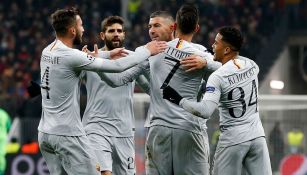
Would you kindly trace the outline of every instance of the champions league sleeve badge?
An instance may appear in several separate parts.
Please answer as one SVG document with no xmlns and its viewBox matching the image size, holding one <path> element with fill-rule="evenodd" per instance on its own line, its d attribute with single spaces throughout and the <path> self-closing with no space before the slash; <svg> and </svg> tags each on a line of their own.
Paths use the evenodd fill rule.
<svg viewBox="0 0 307 175">
<path fill-rule="evenodd" d="M 87 55 L 87 57 L 89 60 L 89 61 L 93 62 L 95 59 L 96 58 L 90 55 Z"/>
</svg>

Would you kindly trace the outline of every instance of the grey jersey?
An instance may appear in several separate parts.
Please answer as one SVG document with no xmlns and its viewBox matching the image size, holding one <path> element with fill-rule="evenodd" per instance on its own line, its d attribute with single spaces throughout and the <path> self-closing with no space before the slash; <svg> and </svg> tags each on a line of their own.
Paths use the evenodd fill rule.
<svg viewBox="0 0 307 175">
<path fill-rule="evenodd" d="M 122 71 L 146 59 L 150 54 L 147 49 L 141 48 L 142 55 L 138 54 L 132 55 L 138 57 L 137 61 L 128 61 L 132 59 L 128 57 L 124 59 L 113 60 L 109 60 L 93 57 L 76 49 L 69 48 L 59 40 L 56 40 L 45 48 L 42 53 L 40 67 L 41 65 L 41 71 L 42 115 L 38 129 L 41 132 L 50 134 L 72 136 L 76 136 L 85 135 L 85 133 L 81 122 L 80 115 L 79 99 L 80 95 L 80 88 L 81 82 L 80 75 L 83 70 L 118 72 Z"/>
<path fill-rule="evenodd" d="M 151 107 L 149 107 L 147 116 L 145 122 L 144 127 L 148 128 L 149 126 L 150 128 L 150 121 L 152 117 L 151 111 Z M 190 43 L 193 47 L 201 51 L 206 52 L 207 52 L 207 48 L 199 44 L 191 43 Z M 202 129 L 205 130 L 207 129 L 207 124 L 206 126 L 207 119 L 199 119 L 201 123 Z M 214 63 L 216 64 L 211 65 L 213 66 L 217 66 L 209 70 L 213 71 L 217 69 L 222 65 L 218 64 Z M 205 74 L 210 74 L 213 72 L 208 71 L 204 71 Z M 207 58 L 207 59 L 212 60 L 214 59 L 210 56 L 208 57 Z M 202 86 L 198 87 L 201 88 L 201 87 Z M 207 77 L 206 75 L 205 77 Z M 201 93 L 200 91 L 199 93 Z"/>
<path fill-rule="evenodd" d="M 134 131 L 133 131 L 135 127 L 134 123 L 133 102 L 133 93 L 135 84 L 133 80 L 133 82 L 129 82 L 123 86 L 118 87 L 114 88 L 102 81 L 97 73 L 93 72 L 85 71 L 85 77 L 87 93 L 87 105 L 84 113 L 82 122 L 85 128 L 86 134 L 95 134 L 118 137 L 129 137 L 134 136 Z"/>
<path fill-rule="evenodd" d="M 150 126 L 159 125 L 191 131 L 197 133 L 201 133 L 203 129 L 202 130 L 203 119 L 197 118 L 180 107 L 169 102 L 162 97 L 162 89 L 164 86 L 169 84 L 182 94 L 186 98 L 196 101 L 198 90 L 202 79 L 206 71 L 212 72 L 220 67 L 220 63 L 214 62 L 211 54 L 207 52 L 203 52 L 195 48 L 194 45 L 186 41 L 180 40 L 178 38 L 168 42 L 169 47 L 164 52 L 150 58 L 141 64 L 119 75 L 105 74 L 100 74 L 101 78 L 117 85 L 121 85 L 131 81 L 142 73 L 148 74 L 150 71 L 150 106 L 152 117 L 150 120 Z M 180 64 L 180 60 L 192 54 L 200 55 L 205 58 L 208 63 L 206 69 L 199 70 L 187 73 Z M 202 123 L 199 121 L 202 120 Z"/>
<path fill-rule="evenodd" d="M 149 57 L 151 88 L 151 108 L 152 118 L 150 122 L 150 126 L 159 125 L 186 130 L 197 133 L 201 132 L 203 127 L 200 119 L 182 109 L 182 108 L 162 98 L 162 89 L 165 85 L 169 85 L 175 88 L 182 96 L 191 100 L 196 100 L 198 89 L 205 72 L 212 69 L 216 69 L 215 64 L 212 60 L 212 55 L 206 52 L 202 52 L 195 48 L 193 44 L 183 40 L 176 39 L 168 42 L 169 48 L 165 52 L 153 57 Z M 192 54 L 200 55 L 204 57 L 208 60 L 208 65 L 206 69 L 194 71 L 189 73 L 186 72 L 180 64 L 180 60 Z"/>
<path fill-rule="evenodd" d="M 259 67 L 255 62 L 247 58 L 239 56 L 238 59 L 228 61 L 219 69 L 212 74 L 209 78 L 204 99 L 219 103 L 221 136 L 220 134 L 219 144 L 224 145 L 232 145 L 244 142 L 265 135 L 264 132 L 259 115 L 257 99 L 258 93 L 258 79 Z"/>
</svg>

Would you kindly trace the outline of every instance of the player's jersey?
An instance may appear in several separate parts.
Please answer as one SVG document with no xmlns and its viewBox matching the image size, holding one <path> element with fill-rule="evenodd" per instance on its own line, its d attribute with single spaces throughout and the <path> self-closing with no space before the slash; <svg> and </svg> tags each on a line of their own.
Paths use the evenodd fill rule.
<svg viewBox="0 0 307 175">
<path fill-rule="evenodd" d="M 219 144 L 224 145 L 232 145 L 244 142 L 265 135 L 264 132 L 259 115 L 258 108 L 258 79 L 259 67 L 255 62 L 247 58 L 239 56 L 238 59 L 231 60 L 226 63 L 209 77 L 206 89 L 206 94 L 204 99 L 213 101 L 219 104 L 221 134 L 219 140 Z"/>
<path fill-rule="evenodd" d="M 199 133 L 202 131 L 202 124 L 199 118 L 187 112 L 182 108 L 162 98 L 162 90 L 166 85 L 170 85 L 184 97 L 191 100 L 196 100 L 199 86 L 204 75 L 205 71 L 212 71 L 209 69 L 216 69 L 220 64 L 215 64 L 212 60 L 212 55 L 206 52 L 202 52 L 196 48 L 193 44 L 178 38 L 168 42 L 169 48 L 167 48 L 165 52 L 149 58 L 150 69 L 151 107 L 152 118 L 150 122 L 150 126 L 159 125 L 175 128 L 187 130 L 192 132 Z M 193 54 L 199 55 L 206 58 L 208 62 L 207 69 L 198 70 L 187 73 L 180 64 L 180 60 Z"/>
<path fill-rule="evenodd" d="M 85 128 L 86 134 L 95 134 L 118 137 L 130 137 L 134 136 L 134 131 L 135 127 L 134 124 L 133 101 L 133 93 L 135 84 L 133 80 L 133 82 L 129 82 L 125 85 L 113 88 L 100 79 L 97 73 L 93 72 L 85 71 L 85 77 L 87 93 L 87 105 L 83 117 L 82 122 Z"/>
<path fill-rule="evenodd" d="M 80 99 L 80 77 L 81 69 L 85 69 L 89 70 L 99 69 L 101 59 L 98 59 L 76 49 L 69 48 L 59 40 L 56 40 L 43 50 L 40 63 L 41 71 L 41 82 L 42 104 L 42 116 L 38 128 L 39 131 L 45 133 L 59 135 L 76 136 L 85 135 L 80 116 L 79 97 Z"/>
<path fill-rule="evenodd" d="M 148 128 L 149 126 L 150 128 L 150 121 L 152 117 L 151 111 L 151 107 L 149 107 L 147 116 L 145 122 L 144 127 Z M 207 48 L 206 48 L 203 46 L 199 44 L 191 43 L 190 42 L 191 46 L 192 46 L 197 49 L 203 52 L 207 52 Z M 205 119 L 199 118 L 201 125 L 203 130 L 206 130 L 207 128 L 207 124 L 206 126 L 207 119 Z M 220 67 L 222 65 L 218 64 L 214 64 L 212 68 L 211 67 L 211 71 L 213 71 Z M 208 71 L 206 72 L 203 73 L 210 75 L 209 74 L 213 73 Z M 213 60 L 213 57 L 210 57 L 209 55 L 208 59 Z M 201 88 L 200 86 L 199 88 Z M 214 67 L 215 66 L 217 67 Z"/>
<path fill-rule="evenodd" d="M 204 86 L 204 88 L 207 80 L 207 77 L 213 72 L 208 72 L 210 71 L 206 72 L 205 71 L 204 79 L 202 81 L 198 90 L 198 97 L 200 93 L 204 93 L 202 91 L 202 86 Z M 204 52 L 208 52 L 206 47 L 203 46 L 199 44 L 194 43 L 190 43 L 194 45 L 192 46 L 196 48 L 199 50 Z M 205 132 L 207 129 L 207 121 L 208 119 L 199 118 L 199 119 L 201 123 L 202 128 Z M 218 65 L 216 63 L 216 66 L 218 66 L 218 67 L 214 68 L 213 69 L 212 71 L 216 70 L 220 66 L 222 65 Z M 199 100 L 202 98 L 197 99 Z M 213 61 L 213 58 L 212 59 Z"/>
</svg>

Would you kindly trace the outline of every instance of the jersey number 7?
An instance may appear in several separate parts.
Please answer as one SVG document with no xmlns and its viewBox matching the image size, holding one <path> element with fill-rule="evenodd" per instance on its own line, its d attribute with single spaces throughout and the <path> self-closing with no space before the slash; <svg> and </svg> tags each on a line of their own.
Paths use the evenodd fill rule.
<svg viewBox="0 0 307 175">
<path fill-rule="evenodd" d="M 167 76 L 165 80 L 160 88 L 160 89 L 164 89 L 169 83 L 171 79 L 175 73 L 178 69 L 180 65 L 180 61 L 176 59 L 168 57 L 165 57 L 165 59 L 172 61 L 176 63 L 170 72 Z"/>
</svg>

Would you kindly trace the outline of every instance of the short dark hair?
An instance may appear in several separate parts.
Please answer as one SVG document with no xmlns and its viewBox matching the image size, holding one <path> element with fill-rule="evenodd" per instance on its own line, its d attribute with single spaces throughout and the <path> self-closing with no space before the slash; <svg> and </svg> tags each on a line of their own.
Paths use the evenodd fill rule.
<svg viewBox="0 0 307 175">
<path fill-rule="evenodd" d="M 193 33 L 199 21 L 199 13 L 198 9 L 195 5 L 191 4 L 183 4 L 177 12 L 176 16 L 176 20 L 177 26 L 182 33 L 184 34 L 188 34 Z"/>
<path fill-rule="evenodd" d="M 232 47 L 231 49 L 235 51 L 240 51 L 241 47 L 243 43 L 243 37 L 240 31 L 234 27 L 228 26 L 226 26 L 219 29 L 219 32 L 222 36 L 222 40 L 227 43 L 231 45 Z"/>
<path fill-rule="evenodd" d="M 151 12 L 150 18 L 161 17 L 171 19 L 169 20 L 174 21 L 174 19 L 172 15 L 167 11 L 156 11 L 152 13 Z"/>
<path fill-rule="evenodd" d="M 106 28 L 116 23 L 120 24 L 120 26 L 121 24 L 124 30 L 124 19 L 122 17 L 118 16 L 110 16 L 106 18 L 101 22 L 101 28 L 102 32 L 104 32 L 108 29 Z"/>
<path fill-rule="evenodd" d="M 76 16 L 80 14 L 76 8 L 71 8 L 69 9 L 59 9 L 54 12 L 51 16 L 52 26 L 55 31 L 57 35 L 62 36 L 66 35 L 69 27 L 76 25 Z"/>
</svg>

